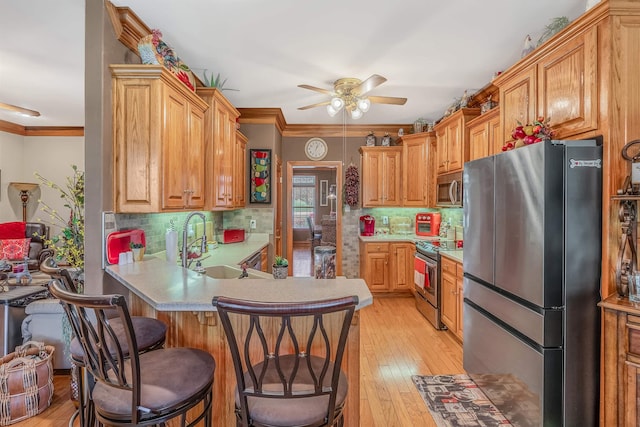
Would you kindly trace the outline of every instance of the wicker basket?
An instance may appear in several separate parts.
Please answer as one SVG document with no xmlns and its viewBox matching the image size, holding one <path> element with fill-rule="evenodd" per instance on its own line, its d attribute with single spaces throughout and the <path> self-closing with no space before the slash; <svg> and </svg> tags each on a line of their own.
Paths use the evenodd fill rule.
<svg viewBox="0 0 640 427">
<path fill-rule="evenodd" d="M 16 351 L 5 356 L 0 359 L 0 426 L 9 425 L 37 415 L 49 407 L 54 393 L 52 358 L 55 348 L 51 346 L 46 346 L 41 342 L 30 341 L 21 346 L 16 347 Z"/>
</svg>

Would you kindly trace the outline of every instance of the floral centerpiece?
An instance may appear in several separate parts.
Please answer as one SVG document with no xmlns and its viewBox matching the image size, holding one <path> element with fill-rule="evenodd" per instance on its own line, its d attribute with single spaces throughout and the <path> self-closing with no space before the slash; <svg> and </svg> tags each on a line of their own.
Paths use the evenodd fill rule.
<svg viewBox="0 0 640 427">
<path fill-rule="evenodd" d="M 517 127 L 512 131 L 512 135 L 513 140 L 506 142 L 502 148 L 502 151 L 508 151 L 525 145 L 529 145 L 535 143 L 545 140 L 549 140 L 555 135 L 549 124 L 549 118 L 539 117 L 532 122 L 534 123 L 523 125 L 519 122 Z"/>
<path fill-rule="evenodd" d="M 61 228 L 60 233 L 52 235 L 50 239 L 45 240 L 45 244 L 55 249 L 55 256 L 57 261 L 65 260 L 69 265 L 81 271 L 84 269 L 84 234 L 85 230 L 84 215 L 84 172 L 79 170 L 76 165 L 72 165 L 74 174 L 67 178 L 64 188 L 45 178 L 36 172 L 35 175 L 41 183 L 59 192 L 60 198 L 64 200 L 64 206 L 70 210 L 68 217 L 62 214 L 43 201 L 39 200 L 42 205 L 41 209 L 49 215 L 50 219 L 49 224 Z"/>
</svg>

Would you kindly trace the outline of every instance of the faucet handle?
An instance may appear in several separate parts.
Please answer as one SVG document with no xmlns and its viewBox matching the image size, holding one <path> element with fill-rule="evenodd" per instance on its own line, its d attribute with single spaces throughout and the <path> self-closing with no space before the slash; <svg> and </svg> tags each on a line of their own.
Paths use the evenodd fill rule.
<svg viewBox="0 0 640 427">
<path fill-rule="evenodd" d="M 206 269 L 202 266 L 202 264 L 200 260 L 197 260 L 196 263 L 196 267 L 195 265 L 194 271 L 197 273 L 203 274 L 206 273 Z"/>
</svg>

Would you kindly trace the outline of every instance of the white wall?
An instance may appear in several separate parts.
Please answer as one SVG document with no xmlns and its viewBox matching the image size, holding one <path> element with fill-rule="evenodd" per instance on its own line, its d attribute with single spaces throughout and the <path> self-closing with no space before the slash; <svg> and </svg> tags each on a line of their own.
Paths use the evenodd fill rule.
<svg viewBox="0 0 640 427">
<path fill-rule="evenodd" d="M 0 206 L 0 222 L 22 220 L 22 206 L 18 191 L 8 186 L 11 181 L 40 183 L 33 173 L 38 172 L 44 177 L 61 186 L 65 186 L 67 177 L 71 176 L 73 172 L 71 165 L 76 165 L 80 170 L 84 170 L 84 137 L 28 137 L 0 132 L 0 168 L 2 172 L 0 188 L 1 193 Z M 42 185 L 34 191 L 29 201 L 27 212 L 27 221 L 50 221 L 47 214 L 41 211 L 38 199 L 43 200 L 53 208 L 66 214 L 69 209 L 64 207 L 64 202 L 56 191 Z M 55 228 L 51 232 L 57 232 Z"/>
</svg>

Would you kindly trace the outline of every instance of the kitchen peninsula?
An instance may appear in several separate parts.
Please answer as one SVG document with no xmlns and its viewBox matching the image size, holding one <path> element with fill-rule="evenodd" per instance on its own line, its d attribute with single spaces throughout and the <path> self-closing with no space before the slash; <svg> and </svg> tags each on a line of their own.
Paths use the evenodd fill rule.
<svg viewBox="0 0 640 427">
<path fill-rule="evenodd" d="M 132 314 L 153 317 L 161 320 L 168 325 L 166 347 L 184 346 L 204 349 L 213 355 L 217 364 L 214 387 L 214 426 L 235 425 L 234 400 L 235 375 L 233 365 L 222 326 L 212 302 L 214 296 L 223 296 L 269 302 L 309 301 L 355 295 L 359 298 L 358 310 L 372 304 L 372 296 L 363 279 L 340 278 L 327 280 L 289 277 L 285 280 L 265 279 L 215 279 L 166 262 L 160 258 L 148 257 L 144 261 L 131 264 L 107 266 L 106 271 L 129 291 L 129 308 Z M 345 426 L 359 426 L 359 379 L 360 375 L 359 356 L 360 337 L 359 332 L 359 314 L 357 310 L 350 331 L 343 366 L 349 381 L 349 389 L 345 411 Z"/>
</svg>

